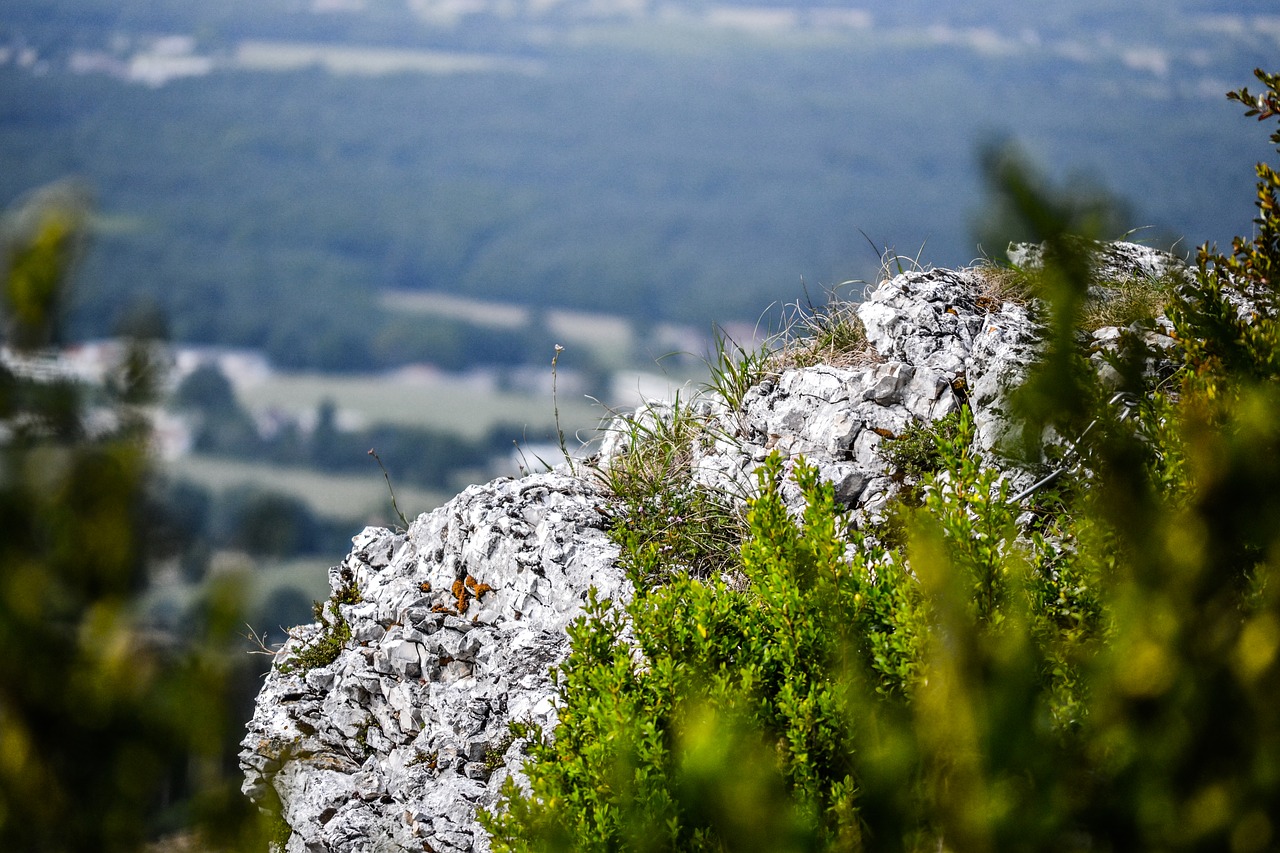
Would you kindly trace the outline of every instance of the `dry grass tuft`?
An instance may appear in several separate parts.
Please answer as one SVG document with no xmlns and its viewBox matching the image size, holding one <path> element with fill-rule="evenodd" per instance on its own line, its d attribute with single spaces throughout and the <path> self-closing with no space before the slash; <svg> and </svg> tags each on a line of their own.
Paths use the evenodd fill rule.
<svg viewBox="0 0 1280 853">
<path fill-rule="evenodd" d="M 857 304 L 831 296 L 826 304 L 820 307 L 802 306 L 798 303 L 789 306 L 783 331 L 776 335 L 767 366 L 775 373 L 790 368 L 802 368 L 823 364 L 839 367 L 852 367 L 873 363 L 878 357 L 867 338 L 864 326 L 856 311 Z"/>
<path fill-rule="evenodd" d="M 977 308 L 993 313 L 1000 311 L 1006 302 L 1025 308 L 1037 292 L 1037 283 L 1034 273 L 1018 268 L 992 265 L 977 267 L 983 283 L 976 300 Z"/>
<path fill-rule="evenodd" d="M 1106 297 L 1088 300 L 1081 314 L 1080 327 L 1089 333 L 1108 326 L 1127 327 L 1137 322 L 1150 322 L 1165 312 L 1172 301 L 1178 281 L 1170 277 L 1151 278 L 1146 276 L 1108 285 Z"/>
<path fill-rule="evenodd" d="M 1128 326 L 1136 322 L 1151 321 L 1164 313 L 1173 298 L 1178 282 L 1174 276 L 1159 277 L 1136 277 L 1100 283 L 1093 287 L 1081 310 L 1077 325 L 1084 331 L 1091 332 L 1107 326 Z M 979 268 L 983 283 L 976 300 L 977 308 L 995 313 L 1007 302 L 1024 308 L 1043 293 L 1045 286 L 1042 271 L 992 265 Z"/>
<path fill-rule="evenodd" d="M 876 362 L 879 358 L 867 338 L 864 326 L 856 312 L 857 303 L 839 298 L 830 290 L 825 305 L 815 306 L 810 302 L 790 304 L 784 308 L 781 330 L 771 335 L 760 348 L 747 350 L 723 334 L 717 335 L 713 357 L 707 362 L 712 376 L 705 387 L 717 393 L 730 409 L 738 408 L 748 390 L 768 377 L 775 376 L 788 369 L 809 367 L 822 364 L 838 367 L 852 367 Z"/>
</svg>

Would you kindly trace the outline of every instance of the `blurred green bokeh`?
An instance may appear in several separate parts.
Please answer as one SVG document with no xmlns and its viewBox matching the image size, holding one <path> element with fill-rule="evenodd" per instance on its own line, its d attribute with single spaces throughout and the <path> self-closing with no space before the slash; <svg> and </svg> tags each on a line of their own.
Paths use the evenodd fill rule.
<svg viewBox="0 0 1280 853">
<path fill-rule="evenodd" d="M 5 216 L 1 252 L 6 357 L 0 364 L 0 671 L 0 849 L 16 851 L 135 851 L 166 829 L 200 830 L 210 849 L 266 849 L 255 820 L 221 765 L 228 733 L 237 726 L 228 716 L 227 686 L 238 603 L 234 588 L 213 586 L 191 636 L 168 636 L 147 630 L 137 619 L 136 596 L 145 582 L 149 547 L 144 499 L 150 471 L 145 423 L 137 408 L 151 397 L 153 341 L 134 339 L 127 347 L 120 365 L 102 389 L 91 389 L 59 370 L 54 350 L 87 215 L 83 194 L 62 185 L 35 195 Z"/>
</svg>

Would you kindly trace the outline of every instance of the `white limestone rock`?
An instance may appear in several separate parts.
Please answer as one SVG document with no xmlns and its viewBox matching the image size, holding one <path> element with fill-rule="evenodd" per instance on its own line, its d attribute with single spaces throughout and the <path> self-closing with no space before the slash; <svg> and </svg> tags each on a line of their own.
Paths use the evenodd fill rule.
<svg viewBox="0 0 1280 853">
<path fill-rule="evenodd" d="M 839 500 L 862 517 L 875 517 L 893 496 L 895 486 L 879 449 L 882 441 L 900 435 L 909 425 L 930 422 L 955 411 L 967 401 L 973 406 L 978 444 L 988 452 L 1006 435 L 1008 420 L 1000 405 L 1004 389 L 1019 380 L 1035 354 L 1038 328 L 1025 308 L 1007 303 L 994 312 L 982 307 L 985 279 L 981 270 L 936 270 L 901 274 L 877 286 L 856 309 L 877 358 L 866 366 L 843 368 L 824 365 L 785 371 L 760 383 L 745 394 L 739 411 L 718 415 L 711 432 L 734 434 L 734 442 L 719 441 L 698 453 L 694 462 L 698 481 L 729 494 L 751 494 L 755 469 L 771 451 L 781 452 L 789 466 L 801 456 L 835 486 Z M 784 496 L 798 512 L 801 496 L 784 487 Z"/>
<path fill-rule="evenodd" d="M 509 743 L 507 725 L 514 718 L 553 727 L 557 716 L 549 669 L 567 654 L 566 625 L 579 614 L 591 587 L 604 598 L 627 599 L 631 587 L 615 566 L 617 550 L 604 533 L 603 498 L 588 481 L 555 473 L 471 487 L 440 509 L 419 518 L 405 534 L 370 527 L 354 538 L 352 553 L 329 574 L 335 592 L 353 581 L 363 601 L 338 606 L 353 635 L 334 662 L 301 673 L 273 669 L 262 689 L 241 753 L 247 795 L 262 800 L 273 787 L 293 832 L 287 851 L 423 850 L 487 851 L 487 839 L 474 820 L 475 808 L 495 804 L 502 779 L 518 770 L 519 750 Z M 319 634 L 316 625 L 299 627 L 276 659 L 282 663 Z"/>
</svg>

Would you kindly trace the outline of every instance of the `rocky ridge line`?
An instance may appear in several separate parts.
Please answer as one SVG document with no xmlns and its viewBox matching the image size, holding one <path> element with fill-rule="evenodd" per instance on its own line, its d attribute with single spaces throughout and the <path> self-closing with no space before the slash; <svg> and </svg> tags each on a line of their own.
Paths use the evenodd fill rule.
<svg viewBox="0 0 1280 853">
<path fill-rule="evenodd" d="M 610 499 L 589 472 L 558 471 L 470 487 L 444 506 L 417 519 L 405 533 L 370 527 L 354 538 L 352 552 L 329 573 L 334 595 L 323 623 L 295 628 L 263 685 L 240 755 L 247 795 L 264 804 L 278 797 L 291 832 L 285 853 L 353 851 L 488 851 L 489 845 L 474 810 L 495 805 L 504 779 L 519 776 L 520 744 L 507 733 L 513 719 L 554 728 L 556 711 L 549 669 L 568 654 L 567 624 L 579 615 L 591 587 L 603 598 L 626 600 L 632 592 L 606 532 Z M 783 371 L 754 385 L 733 412 L 719 400 L 702 400 L 714 438 L 698 450 L 693 463 L 697 482 L 732 493 L 748 494 L 756 467 L 774 450 L 790 460 L 802 456 L 834 484 L 839 501 L 866 517 L 882 511 L 897 487 L 879 444 L 912 424 L 933 421 L 966 404 L 972 409 L 979 448 L 991 452 L 1012 428 L 1003 393 L 1020 379 L 1036 354 L 1039 330 L 1028 307 L 993 297 L 988 269 L 911 271 L 882 282 L 857 309 L 871 347 L 865 365 L 851 367 L 816 366 Z M 1098 253 L 1107 280 L 1179 274 L 1175 258 L 1132 244 L 1110 244 Z M 1100 355 L 1118 345 L 1122 330 L 1104 327 L 1086 341 L 1101 372 L 1108 369 Z M 623 429 L 608 433 L 599 464 L 626 450 Z M 1157 349 L 1173 345 L 1159 329 L 1138 331 Z M 333 659 L 296 662 L 328 642 Z M 1010 469 L 1009 476 L 1029 482 L 1034 474 Z M 1033 266 L 1038 258 L 1024 252 L 1019 262 Z"/>
</svg>

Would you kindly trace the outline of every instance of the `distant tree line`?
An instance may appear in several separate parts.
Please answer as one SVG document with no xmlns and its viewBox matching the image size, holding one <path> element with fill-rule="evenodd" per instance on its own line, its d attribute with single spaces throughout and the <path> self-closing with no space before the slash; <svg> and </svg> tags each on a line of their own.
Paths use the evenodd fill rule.
<svg viewBox="0 0 1280 853">
<path fill-rule="evenodd" d="M 281 558 L 302 555 L 334 555 L 347 549 L 351 537 L 364 522 L 359 519 L 334 519 L 319 514 L 298 496 L 252 486 L 237 487 L 218 492 L 190 480 L 173 478 L 154 478 L 147 493 L 147 510 L 153 525 L 148 542 L 156 559 L 177 560 L 184 578 L 193 583 L 203 579 L 215 551 L 234 550 L 256 557 Z"/>
<path fill-rule="evenodd" d="M 98 236 L 69 319 L 76 338 L 108 334 L 122 306 L 150 297 L 171 320 L 174 340 L 258 348 L 287 369 L 366 370 L 421 361 L 448 367 L 540 361 L 552 342 L 542 329 L 508 330 L 396 313 L 379 303 L 387 290 L 442 292 L 528 305 L 607 311 L 639 321 L 677 320 L 702 324 L 757 318 L 771 303 L 790 301 L 802 279 L 812 293 L 846 280 L 874 277 L 885 246 L 945 264 L 970 261 L 976 251 L 964 225 L 975 199 L 975 162 L 955 149 L 1007 123 L 1008 103 L 1019 104 L 1019 125 L 1034 128 L 1036 158 L 1079 170 L 1141 201 L 1119 228 L 1167 223 L 1199 240 L 1245 215 L 1228 201 L 1248 189 L 1248 175 L 1225 166 L 1249 155 L 1216 113 L 1156 100 L 1125 110 L 1098 85 L 1098 71 L 1028 55 L 990 64 L 958 50 L 907 54 L 890 64 L 874 52 L 760 50 L 702 56 L 615 52 L 605 64 L 589 49 L 546 55 L 547 74 L 536 77 L 486 75 L 341 77 L 313 69 L 277 74 L 225 71 L 152 90 L 103 77 L 0 68 L 0 163 L 0 203 L 67 174 L 81 174 L 99 195 Z M 1194 166 L 1214 193 L 1189 194 L 1166 176 Z M 348 19 L 283 13 L 277 3 L 259 13 L 308 28 Z M 176 4 L 153 2 L 151 11 L 111 15 L 124 27 Z M 983 222 L 983 250 L 998 258 L 1002 247 Z M 103 21 L 108 4 L 96 1 L 84 7 Z M 930 91 L 929 110 L 904 108 Z M 27 0 L 9 14 L 39 17 Z M 171 17 L 178 32 L 190 10 Z"/>
</svg>

